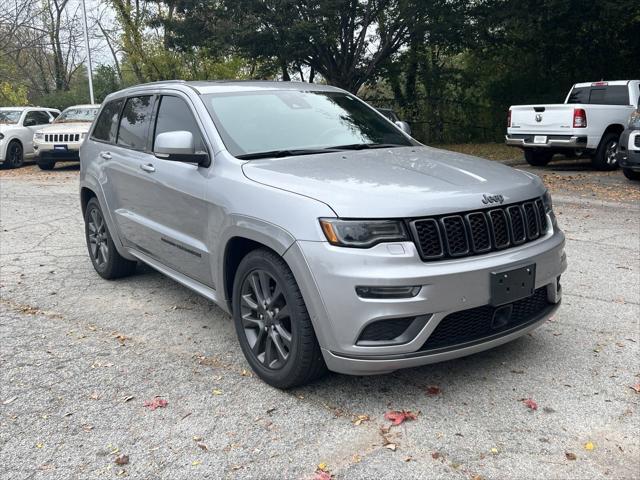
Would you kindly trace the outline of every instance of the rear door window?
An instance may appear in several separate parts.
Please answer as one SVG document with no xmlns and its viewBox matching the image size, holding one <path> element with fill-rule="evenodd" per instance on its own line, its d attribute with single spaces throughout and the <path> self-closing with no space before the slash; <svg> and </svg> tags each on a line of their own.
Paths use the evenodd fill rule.
<svg viewBox="0 0 640 480">
<path fill-rule="evenodd" d="M 122 99 L 118 99 L 107 103 L 102 110 L 94 128 L 92 137 L 97 140 L 110 143 L 115 143 L 117 131 L 119 114 L 124 100 Z"/>
<path fill-rule="evenodd" d="M 118 145 L 138 150 L 144 150 L 147 144 L 147 135 L 149 128 L 153 104 L 153 95 L 129 97 L 126 102 L 121 116 L 116 143 Z"/>
</svg>

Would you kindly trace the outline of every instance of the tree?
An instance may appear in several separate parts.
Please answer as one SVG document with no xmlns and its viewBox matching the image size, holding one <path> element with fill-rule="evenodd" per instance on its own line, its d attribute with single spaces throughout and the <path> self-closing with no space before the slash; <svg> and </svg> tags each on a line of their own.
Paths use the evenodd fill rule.
<svg viewBox="0 0 640 480">
<path fill-rule="evenodd" d="M 182 49 L 205 48 L 210 52 L 232 52 L 266 63 L 272 62 L 278 65 L 283 80 L 290 80 L 292 68 L 304 79 L 303 67 L 307 68 L 310 76 L 319 72 L 328 83 L 356 93 L 362 85 L 376 77 L 383 63 L 395 54 L 407 40 L 410 24 L 403 15 L 403 0 L 232 0 L 187 2 L 179 0 L 170 0 L 162 2 L 175 9 L 176 15 L 163 22 L 170 34 L 171 44 Z"/>
</svg>

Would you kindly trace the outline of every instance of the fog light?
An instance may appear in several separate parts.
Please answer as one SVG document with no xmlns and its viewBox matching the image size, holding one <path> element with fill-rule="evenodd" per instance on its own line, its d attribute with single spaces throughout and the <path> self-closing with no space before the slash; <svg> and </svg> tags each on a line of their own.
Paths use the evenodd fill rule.
<svg viewBox="0 0 640 480">
<path fill-rule="evenodd" d="M 414 297 L 421 291 L 421 286 L 394 286 L 390 287 L 370 286 L 357 286 L 355 289 L 358 296 L 362 298 L 377 299 L 388 299 L 409 298 Z"/>
</svg>

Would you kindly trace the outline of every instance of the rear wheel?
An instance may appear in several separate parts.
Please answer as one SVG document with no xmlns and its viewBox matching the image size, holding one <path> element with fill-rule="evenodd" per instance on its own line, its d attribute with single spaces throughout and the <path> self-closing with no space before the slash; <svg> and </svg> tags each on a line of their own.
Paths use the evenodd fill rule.
<svg viewBox="0 0 640 480">
<path fill-rule="evenodd" d="M 7 158 L 6 163 L 9 168 L 18 168 L 22 166 L 24 162 L 24 153 L 22 145 L 20 142 L 13 140 L 15 141 L 10 142 L 7 148 Z"/>
<path fill-rule="evenodd" d="M 88 201 L 85 213 L 85 229 L 86 241 L 90 258 L 97 273 L 102 277 L 106 279 L 113 279 L 123 277 L 129 275 L 134 272 L 137 262 L 128 260 L 121 256 L 116 249 L 98 201 L 95 197 Z"/>
<path fill-rule="evenodd" d="M 622 168 L 624 174 L 627 179 L 636 181 L 640 180 L 640 171 L 635 171 L 628 168 Z"/>
<path fill-rule="evenodd" d="M 592 159 L 592 165 L 598 170 L 605 170 L 603 171 L 618 169 L 618 164 L 616 152 L 617 150 L 619 139 L 619 134 L 615 133 L 608 133 L 603 136 L 597 149 Z"/>
<path fill-rule="evenodd" d="M 38 167 L 42 170 L 48 171 L 53 169 L 54 168 L 56 163 L 54 160 L 43 158 L 38 158 L 37 163 Z"/>
<path fill-rule="evenodd" d="M 251 252 L 242 260 L 236 273 L 233 288 L 233 313 L 235 326 L 241 347 L 248 362 L 257 375 L 267 383 L 278 388 L 285 389 L 305 384 L 319 377 L 327 370 L 313 328 L 310 318 L 300 291 L 292 273 L 282 258 L 267 249 L 259 249 Z"/>
<path fill-rule="evenodd" d="M 551 160 L 553 156 L 553 152 L 545 150 L 541 150 L 525 149 L 524 151 L 525 159 L 527 163 L 533 166 L 544 166 L 548 164 Z"/>
</svg>

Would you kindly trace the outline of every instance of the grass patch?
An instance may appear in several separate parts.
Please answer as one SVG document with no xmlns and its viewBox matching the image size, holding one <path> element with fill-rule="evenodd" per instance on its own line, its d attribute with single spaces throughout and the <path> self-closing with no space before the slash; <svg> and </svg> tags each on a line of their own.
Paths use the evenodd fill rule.
<svg viewBox="0 0 640 480">
<path fill-rule="evenodd" d="M 438 148 L 449 150 L 498 161 L 515 160 L 523 159 L 523 155 L 521 150 L 513 147 L 509 147 L 501 143 L 483 143 L 479 144 L 473 143 L 467 144 L 449 144 L 437 145 Z"/>
</svg>

